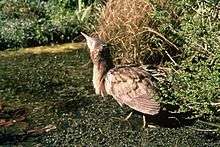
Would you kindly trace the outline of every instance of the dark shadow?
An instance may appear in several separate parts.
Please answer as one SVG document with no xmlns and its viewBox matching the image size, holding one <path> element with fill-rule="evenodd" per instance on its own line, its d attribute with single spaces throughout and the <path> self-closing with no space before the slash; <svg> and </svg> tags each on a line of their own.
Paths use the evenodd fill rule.
<svg viewBox="0 0 220 147">
<path fill-rule="evenodd" d="M 162 107 L 162 108 L 159 113 L 159 114 L 156 115 L 151 117 L 151 119 L 149 117 L 149 121 L 150 120 L 152 119 L 152 121 L 156 124 L 157 124 L 162 127 L 171 128 L 175 128 L 187 126 L 190 126 L 194 124 L 198 118 L 195 118 L 193 112 L 194 111 L 182 112 L 178 112 L 179 108 L 179 106 L 178 105 L 164 104 Z"/>
<path fill-rule="evenodd" d="M 199 118 L 194 118 L 193 112 L 186 112 L 176 113 L 165 110 L 161 110 L 157 115 L 145 115 L 146 120 L 147 124 L 152 124 L 160 127 L 169 128 L 178 128 L 186 126 L 192 126 L 198 119 Z M 140 116 L 144 115 L 143 114 L 139 112 L 135 111 L 134 113 Z M 138 123 L 140 123 L 139 121 Z M 138 125 L 137 123 L 136 125 Z M 133 121 L 132 122 L 133 124 Z"/>
<path fill-rule="evenodd" d="M 175 128 L 187 126 L 190 126 L 194 124 L 198 118 L 190 118 L 193 116 L 192 112 L 173 113 L 167 111 L 163 111 L 162 109 L 158 115 L 154 116 L 152 116 L 152 121 L 156 124 L 157 124 L 161 127 L 171 128 Z"/>
<path fill-rule="evenodd" d="M 154 115 L 149 115 L 145 114 L 145 119 L 147 124 L 151 124 L 155 126 L 158 126 L 164 128 L 178 128 L 186 126 L 190 126 L 194 125 L 199 118 L 194 115 L 193 111 L 183 112 L 178 112 L 180 106 L 168 104 L 164 104 L 158 114 Z M 125 114 L 123 115 L 121 120 L 125 121 L 124 120 L 123 118 L 127 118 L 126 117 L 130 112 L 134 112 L 133 113 L 127 122 L 131 126 L 137 129 L 141 127 L 143 124 L 143 117 L 142 119 L 143 113 L 133 110 L 132 110 L 127 106 L 124 107 L 124 108 L 127 114 Z"/>
</svg>

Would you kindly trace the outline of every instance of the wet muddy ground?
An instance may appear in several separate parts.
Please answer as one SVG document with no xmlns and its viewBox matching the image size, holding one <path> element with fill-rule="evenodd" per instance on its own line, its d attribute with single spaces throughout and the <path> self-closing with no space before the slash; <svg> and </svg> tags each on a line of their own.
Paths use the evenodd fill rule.
<svg viewBox="0 0 220 147">
<path fill-rule="evenodd" d="M 89 61 L 89 55 L 86 49 L 75 50 L 71 48 L 67 50 L 50 52 L 51 51 L 41 52 L 21 51 L 23 52 L 5 51 L 0 53 L 0 145 L 45 146 L 83 146 L 87 145 L 94 146 L 171 146 L 220 146 L 220 134 L 218 128 L 199 120 L 188 118 L 188 114 L 176 114 L 173 116 L 164 112 L 157 116 L 148 118 L 148 123 L 157 127 L 155 128 L 148 128 L 142 129 L 142 115 L 136 112 L 127 122 L 122 119 L 132 111 L 128 107 L 121 108 L 112 97 L 107 97 L 103 98 L 95 95 L 92 85 L 92 65 Z"/>
</svg>

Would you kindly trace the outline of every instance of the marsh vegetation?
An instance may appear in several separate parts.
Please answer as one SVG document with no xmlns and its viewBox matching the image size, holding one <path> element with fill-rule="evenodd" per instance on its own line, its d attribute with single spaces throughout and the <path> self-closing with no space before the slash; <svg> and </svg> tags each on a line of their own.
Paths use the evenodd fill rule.
<svg viewBox="0 0 220 147">
<path fill-rule="evenodd" d="M 220 4 L 218 0 L 210 1 L 163 0 L 151 1 L 138 0 L 132 3 L 128 0 L 88 1 L 78 0 L 46 1 L 24 0 L 20 1 L 12 0 L 1 0 L 0 5 L 0 60 L 0 145 L 21 145 L 25 146 L 36 145 L 46 146 L 57 145 L 100 145 L 111 146 L 117 145 L 182 146 L 219 146 L 220 142 L 220 112 L 219 108 L 220 98 L 220 29 L 219 12 Z M 103 98 L 95 95 L 92 85 L 92 67 L 88 51 L 83 43 L 70 43 L 74 41 L 83 41 L 79 35 L 80 31 L 90 33 L 103 39 L 106 43 L 111 44 L 111 54 L 113 55 L 115 64 L 134 64 L 139 65 L 143 64 L 168 69 L 168 74 L 163 81 L 158 82 L 159 99 L 163 106 L 168 106 L 174 113 L 163 112 L 159 115 L 148 118 L 148 123 L 153 124 L 156 128 L 141 129 L 142 122 L 140 114 L 136 112 L 128 122 L 123 121 L 123 117 L 130 113 L 131 109 L 127 108 L 121 108 L 111 96 Z"/>
</svg>

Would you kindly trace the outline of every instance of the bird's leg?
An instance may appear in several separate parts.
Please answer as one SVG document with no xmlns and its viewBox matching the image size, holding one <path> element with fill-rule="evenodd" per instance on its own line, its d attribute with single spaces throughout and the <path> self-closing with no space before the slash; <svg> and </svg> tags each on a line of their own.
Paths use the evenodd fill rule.
<svg viewBox="0 0 220 147">
<path fill-rule="evenodd" d="M 143 117 L 143 124 L 142 128 L 145 128 L 146 124 L 146 119 L 144 114 Z"/>
<path fill-rule="evenodd" d="M 156 128 L 156 126 L 152 125 L 147 124 L 146 122 L 146 117 L 147 116 L 143 115 L 143 124 L 142 128 L 144 129 L 146 127 L 146 123 L 147 125 L 147 127 L 150 128 Z"/>
<path fill-rule="evenodd" d="M 129 114 L 125 119 L 126 121 L 130 118 L 133 113 L 134 112 L 130 112 Z"/>
</svg>

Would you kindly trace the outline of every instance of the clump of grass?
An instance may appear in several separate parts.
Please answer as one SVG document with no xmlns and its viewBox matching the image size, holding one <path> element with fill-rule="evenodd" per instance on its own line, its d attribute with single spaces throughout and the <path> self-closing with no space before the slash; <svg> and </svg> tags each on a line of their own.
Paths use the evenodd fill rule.
<svg viewBox="0 0 220 147">
<path fill-rule="evenodd" d="M 157 64 L 162 61 L 165 54 L 164 50 L 167 50 L 171 48 L 175 48 L 174 54 L 177 52 L 175 51 L 180 49 L 159 32 L 156 26 L 157 26 L 152 19 L 151 15 L 155 13 L 155 9 L 153 5 L 149 2 L 142 0 L 111 0 L 107 2 L 100 16 L 99 23 L 96 30 L 96 34 L 105 41 L 113 45 L 112 53 L 114 57 L 114 62 L 117 64 L 135 64 L 150 63 Z"/>
<path fill-rule="evenodd" d="M 149 21 L 148 16 L 153 10 L 150 4 L 143 0 L 109 0 L 106 5 L 101 15 L 99 23 L 97 27 L 97 33 L 99 37 L 108 42 L 114 45 L 114 49 L 115 53 L 113 53 L 115 57 L 115 61 L 120 64 L 127 63 L 138 63 L 139 59 L 147 50 L 151 50 L 146 43 L 148 37 L 150 36 L 146 32 L 146 27 L 148 27 Z"/>
</svg>

